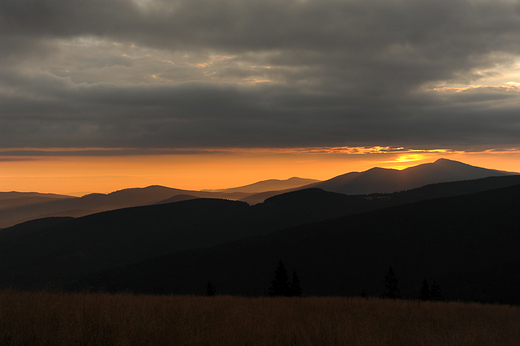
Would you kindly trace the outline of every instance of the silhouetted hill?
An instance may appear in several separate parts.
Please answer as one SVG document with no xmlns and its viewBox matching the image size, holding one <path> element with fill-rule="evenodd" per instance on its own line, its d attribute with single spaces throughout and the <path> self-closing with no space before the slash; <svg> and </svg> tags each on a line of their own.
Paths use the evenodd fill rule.
<svg viewBox="0 0 520 346">
<path fill-rule="evenodd" d="M 197 246 L 206 246 L 218 243 L 218 239 L 229 240 L 237 238 L 226 238 L 222 229 L 214 235 L 211 225 L 220 218 L 249 207 L 246 203 L 226 200 L 206 199 L 196 199 L 176 203 L 120 209 L 91 215 L 80 218 L 19 237 L 4 238 L 0 243 L 0 263 L 2 263 L 2 275 L 0 279 L 2 283 L 13 283 L 21 287 L 41 286 L 48 282 L 56 283 L 86 274 L 92 271 L 129 263 L 154 256 Z M 19 225 L 12 228 L 1 230 L 12 234 Z"/>
<path fill-rule="evenodd" d="M 422 187 L 390 194 L 371 194 L 375 198 L 389 198 L 399 204 L 404 203 L 416 202 L 421 200 L 455 196 L 469 194 L 512 186 L 520 184 L 520 175 L 507 175 L 505 176 L 494 176 L 485 178 L 452 182 L 430 184 Z"/>
<path fill-rule="evenodd" d="M 309 189 L 275 197 L 258 206 L 251 207 L 245 203 L 225 200 L 196 199 L 173 203 L 123 209 L 85 216 L 25 237 L 0 242 L 0 261 L 4 266 L 0 282 L 13 284 L 23 287 L 40 286 L 48 282 L 67 282 L 87 273 L 159 255 L 187 249 L 214 245 L 249 236 L 267 233 L 287 227 L 380 207 L 381 203 L 353 196 L 332 193 L 317 189 Z M 13 233 L 17 226 L 3 231 Z"/>
<path fill-rule="evenodd" d="M 165 200 L 160 201 L 155 203 L 156 204 L 164 204 L 177 202 L 187 200 L 200 198 L 195 196 L 183 194 L 179 194 Z"/>
<path fill-rule="evenodd" d="M 28 237 L 0 243 L 0 263 L 10 263 L 4 270 L 0 282 L 25 286 L 40 286 L 50 281 L 70 281 L 88 272 L 104 269 L 145 258 L 187 249 L 214 245 L 253 235 L 264 234 L 292 226 L 379 208 L 386 206 L 386 201 L 366 199 L 362 196 L 350 196 L 328 192 L 318 189 L 307 189 L 277 196 L 269 199 L 264 203 L 251 207 L 242 202 L 220 201 L 200 199 L 190 200 L 175 203 L 123 209 L 86 216 L 46 230 Z M 231 212 L 219 212 L 219 204 L 234 206 Z"/>
<path fill-rule="evenodd" d="M 203 294 L 206 282 L 210 279 L 220 294 L 263 295 L 271 280 L 278 260 L 282 259 L 288 268 L 296 268 L 306 295 L 359 295 L 363 287 L 369 295 L 379 295 L 384 289 L 382 281 L 389 267 L 393 266 L 400 281 L 401 291 L 405 297 L 416 298 L 423 278 L 439 283 L 446 298 L 455 299 L 520 303 L 520 253 L 517 248 L 520 243 L 520 185 L 510 187 L 455 197 L 436 199 L 294 227 L 267 235 L 243 239 L 210 248 L 180 252 L 90 276 L 74 287 L 87 286 L 111 291 L 128 290 L 138 293 L 179 294 Z"/>
<path fill-rule="evenodd" d="M 313 187 L 307 187 L 289 189 L 285 190 L 275 191 L 269 191 L 253 194 L 240 199 L 240 201 L 246 202 L 247 203 L 251 205 L 253 205 L 264 202 L 267 199 L 271 197 L 290 192 L 298 190 L 308 189 Z M 309 185 L 313 186 L 313 184 Z"/>
<path fill-rule="evenodd" d="M 13 192 L 0 192 L 0 210 L 5 209 L 10 209 L 16 207 L 21 207 L 47 202 L 66 199 L 73 198 L 72 196 L 54 194 L 50 194 L 30 192 Z"/>
<path fill-rule="evenodd" d="M 223 198 L 236 200 L 248 195 L 244 193 L 217 193 L 194 191 L 189 191 L 159 186 L 150 186 L 143 188 L 133 188 L 116 191 L 108 194 L 89 194 L 82 197 L 72 197 L 26 205 L 7 207 L 0 209 L 0 227 L 8 227 L 21 222 L 38 218 L 53 216 L 67 216 L 80 217 L 98 212 L 112 210 L 129 207 L 147 205 L 157 203 L 178 195 L 191 195 L 199 198 L 203 197 L 208 198 Z"/>
<path fill-rule="evenodd" d="M 72 197 L 72 196 L 56 194 L 48 193 L 26 192 L 20 192 L 13 191 L 9 192 L 0 192 L 0 201 L 9 200 L 13 200 L 23 198 L 38 198 L 38 197 L 55 199 L 68 198 Z"/>
<path fill-rule="evenodd" d="M 0 227 L 9 227 L 18 223 L 38 218 L 58 216 L 66 216 L 79 217 L 99 212 L 128 207 L 139 206 L 161 203 L 169 203 L 194 198 L 221 198 L 233 200 L 239 200 L 259 191 L 265 191 L 272 188 L 279 190 L 289 187 L 305 185 L 317 181 L 312 179 L 292 178 L 286 180 L 271 180 L 255 183 L 244 187 L 211 191 L 198 191 L 184 190 L 159 186 L 151 186 L 143 188 L 130 188 L 117 191 L 108 194 L 94 193 L 79 197 L 51 194 L 8 192 L 0 192 Z M 253 192 L 244 192 L 249 190 Z"/>
<path fill-rule="evenodd" d="M 215 190 L 208 190 L 206 191 L 232 193 L 236 192 L 251 193 L 260 193 L 270 191 L 278 191 L 292 189 L 319 182 L 318 180 L 314 179 L 309 179 L 294 177 L 284 180 L 270 179 L 239 187 Z"/>
<path fill-rule="evenodd" d="M 364 172 L 353 172 L 338 176 L 329 180 L 311 185 L 328 191 L 350 194 L 358 194 L 387 193 L 412 189 L 426 185 L 436 183 L 476 179 L 494 176 L 503 176 L 517 173 L 512 173 L 482 168 L 469 165 L 460 162 L 444 159 L 440 159 L 432 163 L 427 163 L 401 170 L 378 168 L 373 168 Z"/>
<path fill-rule="evenodd" d="M 62 200 L 62 198 L 36 197 L 20 197 L 20 198 L 0 200 L 0 210 L 5 209 L 9 209 L 18 207 L 22 207 L 32 205 L 59 200 Z M 73 197 L 66 197 L 69 198 L 75 198 Z"/>
<path fill-rule="evenodd" d="M 507 174 L 500 176 L 492 176 L 485 178 L 478 179 L 457 181 L 444 183 L 435 183 L 408 190 L 391 193 L 371 193 L 369 198 L 382 198 L 393 201 L 390 205 L 394 205 L 413 202 L 426 199 L 453 196 L 472 193 L 520 184 L 520 174 Z M 299 190 L 298 188 L 285 191 L 270 191 L 251 195 L 239 200 L 252 205 L 260 203 L 269 198 L 280 194 Z M 313 183 L 309 186 L 315 186 Z"/>
<path fill-rule="evenodd" d="M 186 195 L 201 198 L 220 198 L 245 201 L 250 204 L 256 204 L 262 202 L 267 198 L 283 193 L 305 188 L 316 187 L 329 191 L 350 194 L 362 194 L 387 192 L 405 190 L 437 182 L 474 179 L 482 177 L 498 175 L 506 175 L 510 173 L 470 166 L 459 162 L 441 159 L 433 163 L 416 166 L 400 171 L 380 168 L 376 168 L 360 173 L 356 172 L 343 175 L 324 182 L 278 191 L 266 191 L 259 193 L 239 192 L 243 189 L 259 190 L 275 187 L 280 188 L 285 184 L 300 184 L 305 181 L 300 178 L 292 178 L 286 181 L 270 180 L 249 185 L 236 190 L 230 189 L 222 190 L 227 192 L 193 191 L 176 189 L 159 186 L 151 186 L 144 188 L 134 188 L 117 191 L 107 194 L 91 194 L 81 197 L 72 197 L 48 194 L 27 193 L 23 194 L 14 192 L 0 193 L 0 228 L 8 227 L 24 221 L 45 217 L 60 216 L 80 217 L 98 212 L 128 207 L 163 203 L 185 199 L 185 197 L 172 198 L 181 195 Z"/>
<path fill-rule="evenodd" d="M 21 223 L 9 228 L 5 229 L 0 229 L 0 242 L 5 241 L 9 238 L 26 237 L 31 234 L 40 232 L 52 227 L 74 220 L 74 218 L 70 217 L 48 217 L 50 218 L 45 218 L 33 220 Z"/>
</svg>

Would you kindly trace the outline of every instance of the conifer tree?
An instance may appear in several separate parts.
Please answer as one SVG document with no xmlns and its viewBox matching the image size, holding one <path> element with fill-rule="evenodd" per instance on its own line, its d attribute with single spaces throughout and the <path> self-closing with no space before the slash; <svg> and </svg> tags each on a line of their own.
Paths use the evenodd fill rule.
<svg viewBox="0 0 520 346">
<path fill-rule="evenodd" d="M 430 294 L 431 300 L 435 301 L 439 301 L 443 300 L 442 293 L 440 287 L 434 280 L 430 287 Z"/>
<path fill-rule="evenodd" d="M 209 296 L 214 296 L 216 293 L 216 289 L 211 282 L 212 281 L 208 281 L 207 283 L 206 290 L 206 295 Z"/>
<path fill-rule="evenodd" d="M 390 267 L 384 281 L 385 286 L 385 290 L 382 295 L 383 299 L 384 298 L 396 299 L 401 298 L 400 291 L 398 287 L 398 283 L 399 283 L 397 276 L 396 276 L 392 267 Z"/>
<path fill-rule="evenodd" d="M 290 279 L 285 266 L 281 260 L 280 260 L 277 267 L 275 271 L 274 278 L 271 282 L 271 285 L 268 290 L 268 296 L 291 296 L 292 294 Z"/>
<path fill-rule="evenodd" d="M 301 287 L 299 277 L 298 278 L 295 268 L 293 271 L 291 285 L 291 295 L 294 296 L 298 297 L 302 296 L 303 293 Z"/>
<path fill-rule="evenodd" d="M 420 300 L 425 301 L 431 300 L 430 286 L 428 282 L 425 277 L 422 283 L 419 293 Z"/>
</svg>

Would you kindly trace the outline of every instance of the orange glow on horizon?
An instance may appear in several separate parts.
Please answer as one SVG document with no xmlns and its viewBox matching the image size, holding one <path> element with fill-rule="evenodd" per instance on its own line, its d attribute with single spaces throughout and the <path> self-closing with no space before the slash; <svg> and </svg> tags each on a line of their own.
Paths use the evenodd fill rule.
<svg viewBox="0 0 520 346">
<path fill-rule="evenodd" d="M 80 196 L 92 192 L 106 193 L 126 188 L 159 185 L 188 190 L 215 189 L 240 186 L 268 179 L 286 179 L 294 176 L 324 180 L 353 171 L 362 171 L 375 167 L 400 169 L 445 158 L 459 161 L 476 166 L 515 172 L 520 172 L 520 150 L 492 150 L 476 152 L 455 151 L 444 149 L 422 150 L 382 147 L 361 148 L 345 147 L 329 148 L 259 149 L 225 149 L 177 150 L 172 153 L 167 150 L 157 150 L 148 155 L 117 154 L 118 149 L 123 153 L 126 149 L 83 148 L 75 149 L 0 149 L 0 191 L 29 191 L 66 194 Z M 46 156 L 23 155 L 23 152 L 46 152 Z M 89 151 L 99 152 L 95 155 L 82 153 Z M 103 151 L 111 152 L 108 156 L 103 156 Z"/>
</svg>

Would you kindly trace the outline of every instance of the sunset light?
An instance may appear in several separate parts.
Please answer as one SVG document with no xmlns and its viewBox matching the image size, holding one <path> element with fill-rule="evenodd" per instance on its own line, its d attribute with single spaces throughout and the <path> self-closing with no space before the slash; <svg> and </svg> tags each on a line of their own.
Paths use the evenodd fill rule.
<svg viewBox="0 0 520 346">
<path fill-rule="evenodd" d="M 402 169 L 445 157 L 477 166 L 518 172 L 520 93 L 520 67 L 514 3 L 507 1 L 456 1 L 451 4 L 425 4 L 421 1 L 401 2 L 324 1 L 238 2 L 130 0 L 108 1 L 106 6 L 79 5 L 74 11 L 51 0 L 44 0 L 42 5 L 50 15 L 33 21 L 21 5 L 0 6 L 3 30 L 0 74 L 0 191 L 44 191 L 79 195 L 91 192 L 107 192 L 136 186 L 159 185 L 187 189 L 211 189 L 237 186 L 267 179 L 286 179 L 294 176 L 324 180 L 353 171 L 362 171 L 375 167 Z M 504 23 L 491 30 L 490 23 Z"/>
<path fill-rule="evenodd" d="M 440 158 L 447 158 L 478 166 L 516 172 L 520 172 L 520 151 L 515 150 L 501 151 L 467 152 L 435 149 L 431 150 L 418 150 L 399 148 L 394 149 L 377 147 L 373 148 L 331 148 L 253 149 L 233 149 L 181 150 L 176 153 L 162 152 L 158 150 L 137 154 L 121 149 L 113 150 L 96 148 L 86 149 L 28 149 L 10 150 L 8 156 L 0 154 L 0 191 L 30 191 L 49 192 L 74 195 L 78 196 L 94 192 L 107 193 L 129 187 L 143 187 L 151 185 L 160 185 L 190 190 L 229 188 L 253 183 L 257 181 L 269 179 L 286 179 L 296 176 L 324 180 L 352 171 L 362 171 L 375 167 L 402 169 L 424 163 L 432 162 Z"/>
<path fill-rule="evenodd" d="M 122 345 L 303 345 L 312 344 L 366 346 L 441 345 L 445 346 L 520 345 L 520 211 L 520 0 L 0 0 L 0 344 L 13 345 Z"/>
</svg>

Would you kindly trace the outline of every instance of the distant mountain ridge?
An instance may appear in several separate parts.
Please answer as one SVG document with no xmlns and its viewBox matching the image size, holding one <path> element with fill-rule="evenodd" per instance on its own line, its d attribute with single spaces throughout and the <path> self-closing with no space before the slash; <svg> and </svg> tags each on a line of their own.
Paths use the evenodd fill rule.
<svg viewBox="0 0 520 346">
<path fill-rule="evenodd" d="M 0 192 L 0 210 L 7 208 L 20 207 L 33 204 L 41 203 L 70 198 L 73 198 L 73 196 L 63 195 L 48 193 L 24 192 L 20 192 L 13 191 L 9 192 Z"/>
<path fill-rule="evenodd" d="M 460 162 L 444 159 L 440 159 L 432 163 L 419 165 L 405 169 L 401 171 L 393 169 L 373 168 L 364 172 L 352 172 L 324 181 L 300 186 L 312 179 L 292 178 L 285 180 L 279 180 L 273 179 L 259 182 L 241 187 L 212 191 L 194 191 L 178 189 L 155 185 L 142 188 L 129 188 L 106 194 L 95 193 L 79 197 L 45 194 L 8 192 L 0 193 L 0 228 L 6 228 L 25 221 L 46 217 L 62 217 L 66 216 L 79 217 L 105 211 L 129 207 L 166 203 L 197 198 L 220 198 L 232 200 L 238 200 L 251 204 L 257 204 L 273 196 L 292 191 L 316 187 L 327 191 L 353 195 L 358 194 L 387 193 L 408 190 L 429 184 L 443 182 L 475 179 L 493 176 L 500 176 L 517 174 L 471 166 Z M 277 190 L 287 186 L 297 186 L 292 188 Z"/>
<path fill-rule="evenodd" d="M 33 198 L 37 197 L 48 198 L 69 198 L 73 196 L 50 193 L 27 192 L 23 192 L 11 191 L 9 192 L 0 192 L 0 201 L 4 200 L 24 198 Z"/>
<path fill-rule="evenodd" d="M 21 205 L 6 205 L 0 209 L 0 228 L 8 227 L 24 221 L 45 217 L 66 216 L 79 217 L 92 214 L 99 212 L 129 207 L 149 205 L 159 203 L 178 195 L 189 195 L 198 198 L 223 198 L 233 200 L 237 200 L 248 195 L 245 193 L 220 193 L 197 191 L 190 191 L 154 185 L 143 188 L 132 188 L 120 190 L 107 194 L 96 193 L 90 194 L 80 197 L 73 197 L 39 201 L 33 203 Z"/>
<path fill-rule="evenodd" d="M 217 191 L 195 191 L 172 188 L 156 185 L 142 188 L 131 188 L 119 190 L 106 194 L 94 193 L 79 197 L 48 194 L 9 192 L 0 193 L 0 228 L 9 227 L 25 221 L 46 217 L 81 217 L 99 212 L 129 207 L 166 203 L 195 198 L 220 198 L 232 200 L 239 200 L 253 193 L 241 192 L 239 188 L 221 192 Z M 303 185 L 314 179 L 291 178 L 286 181 L 261 182 L 253 184 L 254 189 L 265 188 L 270 188 L 274 186 Z"/>
<path fill-rule="evenodd" d="M 516 174 L 518 173 L 507 172 L 473 166 L 461 162 L 445 159 L 439 159 L 434 162 L 418 165 L 401 170 L 381 168 L 376 167 L 363 172 L 353 172 L 338 176 L 328 180 L 310 185 L 328 191 L 347 194 L 359 194 L 388 193 L 413 189 L 430 184 L 455 181 L 478 179 L 493 176 L 502 176 Z"/>
<path fill-rule="evenodd" d="M 296 177 L 293 177 L 285 180 L 272 179 L 261 181 L 251 184 L 239 187 L 223 189 L 213 190 L 204 190 L 202 191 L 217 192 L 224 192 L 231 193 L 235 192 L 252 193 L 259 193 L 269 191 L 277 191 L 296 188 L 319 182 L 319 180 L 313 179 L 308 179 Z"/>
</svg>

